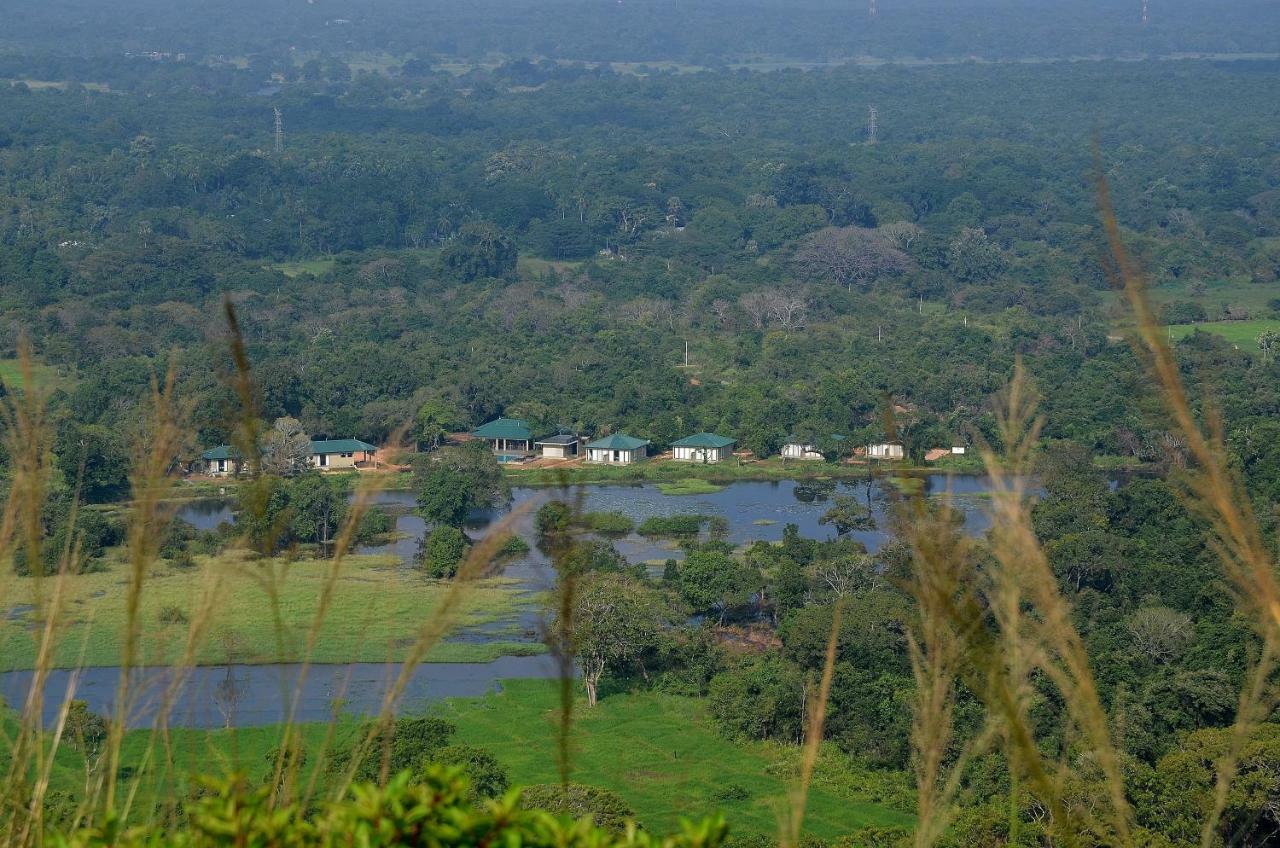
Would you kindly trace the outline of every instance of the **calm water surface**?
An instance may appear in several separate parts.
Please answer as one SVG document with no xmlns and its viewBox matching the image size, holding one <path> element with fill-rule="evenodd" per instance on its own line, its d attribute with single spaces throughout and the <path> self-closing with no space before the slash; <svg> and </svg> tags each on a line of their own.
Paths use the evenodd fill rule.
<svg viewBox="0 0 1280 848">
<path fill-rule="evenodd" d="M 511 527 L 531 544 L 531 553 L 508 566 L 503 574 L 517 581 L 516 590 L 530 600 L 510 617 L 454 631 L 450 641 L 480 643 L 494 640 L 538 642 L 542 620 L 536 595 L 552 587 L 555 576 L 545 556 L 534 547 L 533 515 L 539 502 L 553 497 L 580 504 L 584 511 L 619 511 L 638 524 L 648 517 L 695 513 L 723 517 L 728 524 L 727 541 L 736 545 L 781 540 L 786 523 L 797 524 L 802 537 L 833 539 L 835 530 L 818 522 L 836 495 L 852 495 L 870 506 L 880 528 L 884 528 L 887 500 L 878 482 L 848 481 L 735 481 L 712 495 L 664 496 L 655 485 L 582 485 L 563 490 L 515 488 L 512 506 L 525 506 Z M 171 725 L 201 728 L 273 724 L 284 720 L 297 691 L 297 721 L 327 721 L 338 703 L 343 711 L 355 714 L 376 713 L 399 665 L 355 663 L 313 666 L 298 688 L 301 667 L 295 664 L 210 666 L 190 670 L 180 684 L 171 714 Z M 425 664 L 416 669 L 397 709 L 415 710 L 438 698 L 481 695 L 499 688 L 501 679 L 555 677 L 555 664 L 544 656 L 502 657 L 491 663 Z M 71 682 L 75 684 L 74 697 L 87 701 L 94 712 L 114 713 L 119 669 L 95 668 L 77 672 L 55 671 L 45 685 L 46 720 L 53 720 Z M 985 510 L 990 483 L 987 477 L 931 475 L 923 479 L 926 493 L 951 493 L 970 533 L 982 533 L 991 524 Z M 417 503 L 412 492 L 379 492 L 375 502 L 391 508 L 401 537 L 386 545 L 360 547 L 358 554 L 392 554 L 409 567 L 426 528 L 422 519 L 411 513 Z M 132 728 L 149 726 L 172 679 L 171 669 L 140 670 L 134 689 L 143 693 L 128 706 L 127 722 Z M 234 521 L 233 502 L 224 498 L 188 502 L 178 510 L 178 518 L 204 530 Z M 613 542 L 631 562 L 651 562 L 684 556 L 673 542 L 644 538 L 634 533 Z M 15 706 L 25 700 L 33 672 L 0 673 L 0 696 Z M 468 534 L 482 537 L 506 512 L 485 511 L 470 516 Z M 853 534 L 873 551 L 888 539 L 884 529 Z"/>
</svg>

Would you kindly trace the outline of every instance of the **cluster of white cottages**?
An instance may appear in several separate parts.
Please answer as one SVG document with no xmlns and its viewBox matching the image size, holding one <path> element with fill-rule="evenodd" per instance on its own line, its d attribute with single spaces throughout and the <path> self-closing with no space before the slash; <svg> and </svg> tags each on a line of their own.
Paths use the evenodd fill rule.
<svg viewBox="0 0 1280 848">
<path fill-rule="evenodd" d="M 578 434 L 562 432 L 536 439 L 526 420 L 502 417 L 489 422 L 477 428 L 471 435 L 488 442 L 501 462 L 518 462 L 535 455 L 560 459 L 570 459 L 584 456 L 588 463 L 625 465 L 643 460 L 648 454 L 651 442 L 622 433 L 611 434 L 592 441 L 584 441 Z M 671 444 L 673 461 L 712 464 L 730 459 L 737 443 L 735 439 L 713 433 L 701 432 L 679 439 Z M 781 454 L 784 459 L 821 460 L 825 457 L 816 444 L 793 435 L 782 447 Z M 870 459 L 899 460 L 904 458 L 904 447 L 900 441 L 866 445 L 864 453 Z M 846 438 L 842 436 L 831 436 L 837 444 Z M 954 448 L 951 452 L 963 453 L 963 448 Z"/>
<path fill-rule="evenodd" d="M 576 434 L 563 432 L 536 439 L 526 420 L 502 417 L 480 426 L 470 435 L 488 442 L 500 462 L 520 462 L 537 455 L 558 459 L 572 459 L 584 456 L 587 462 L 595 464 L 628 465 L 647 458 L 651 441 L 616 432 L 589 442 Z M 312 440 L 311 464 L 321 470 L 348 470 L 375 462 L 377 447 L 357 439 Z M 737 443 L 735 439 L 713 433 L 701 432 L 672 442 L 672 460 L 705 464 L 718 463 L 730 459 Z M 234 447 L 223 445 L 203 452 L 200 463 L 209 476 L 225 476 L 240 473 L 243 463 Z M 783 459 L 822 460 L 825 456 L 813 442 L 793 436 L 781 448 Z M 899 460 L 904 458 L 904 447 L 899 441 L 868 445 L 861 451 L 868 459 Z M 963 453 L 965 448 L 953 448 L 936 453 Z M 844 442 L 843 436 L 831 436 L 834 443 Z M 930 461 L 938 457 L 926 456 Z"/>
</svg>

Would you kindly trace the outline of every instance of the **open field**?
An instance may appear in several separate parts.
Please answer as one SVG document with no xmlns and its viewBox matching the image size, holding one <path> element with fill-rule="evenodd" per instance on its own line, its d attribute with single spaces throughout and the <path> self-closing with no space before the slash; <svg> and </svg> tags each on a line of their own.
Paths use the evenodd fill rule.
<svg viewBox="0 0 1280 848">
<path fill-rule="evenodd" d="M 1169 327 L 1170 338 L 1176 341 L 1189 336 L 1198 331 L 1209 333 L 1220 336 L 1243 350 L 1259 352 L 1257 338 L 1265 330 L 1280 332 L 1280 319 L 1262 319 L 1260 320 L 1208 322 L 1190 325 L 1173 325 Z"/>
<path fill-rule="evenodd" d="M 580 705 L 575 713 L 572 780 L 615 790 L 633 806 L 641 823 L 658 832 L 672 832 L 681 816 L 697 816 L 720 807 L 739 834 L 777 835 L 777 811 L 787 792 L 786 769 L 778 769 L 779 747 L 760 743 L 736 744 L 721 737 L 710 724 L 703 701 L 651 693 L 606 696 L 594 710 Z M 483 699 L 450 700 L 439 713 L 459 725 L 458 739 L 488 748 L 509 771 L 516 785 L 557 781 L 554 724 L 557 696 L 555 686 L 547 681 L 524 680 L 505 683 L 503 692 Z M 870 801 L 842 797 L 819 785 L 810 795 L 806 830 L 828 839 L 869 824 L 910 824 L 910 817 Z M 716 800 L 715 793 L 732 783 L 748 791 L 745 800 Z"/>
<path fill-rule="evenodd" d="M 306 274 L 321 276 L 332 270 L 336 264 L 335 260 L 326 258 L 311 259 L 271 264 L 271 268 L 279 271 L 288 277 L 293 278 Z"/>
<path fill-rule="evenodd" d="M 194 619 L 202 606 L 212 609 L 210 629 L 195 652 L 196 664 L 257 663 L 300 660 L 332 562 L 312 559 L 250 561 L 237 552 L 203 559 L 192 569 L 159 566 L 148 574 L 141 603 L 142 656 L 149 665 L 176 661 L 189 628 L 182 618 Z M 447 589 L 446 584 L 428 580 L 390 556 L 348 557 L 321 627 L 314 662 L 384 661 L 401 659 Z M 127 566 L 115 561 L 107 571 L 71 577 L 65 628 L 53 664 L 59 667 L 118 665 L 126 619 Z M 31 633 L 35 580 L 16 576 L 6 567 L 0 580 L 0 670 L 25 669 L 33 666 L 35 646 Z M 505 578 L 490 578 L 467 592 L 459 624 L 478 625 L 509 617 L 523 601 Z M 477 644 L 440 643 L 429 657 L 433 661 L 488 661 L 505 654 L 527 654 L 541 647 L 513 640 Z M 272 581 L 282 627 L 277 635 L 272 612 Z"/>
<path fill-rule="evenodd" d="M 31 363 L 31 374 L 32 378 L 40 388 L 54 388 L 68 381 L 56 367 L 40 363 Z M 16 359 L 0 359 L 0 379 L 6 387 L 15 388 L 24 388 L 24 379 L 21 363 Z"/>
<path fill-rule="evenodd" d="M 738 743 L 725 739 L 712 727 L 701 700 L 651 693 L 623 694 L 605 697 L 594 710 L 579 702 L 574 712 L 572 781 L 615 790 L 633 807 L 641 824 L 657 832 L 673 832 L 681 816 L 698 817 L 720 808 L 737 834 L 777 835 L 777 812 L 785 801 L 796 759 L 795 747 L 766 743 Z M 456 740 L 490 750 L 509 773 L 513 786 L 557 782 L 555 731 L 556 685 L 549 680 L 504 680 L 502 692 L 482 698 L 450 700 L 430 711 L 457 724 Z M 207 731 L 177 729 L 170 731 L 173 760 L 179 771 L 240 772 L 255 784 L 267 776 L 269 754 L 279 742 L 279 726 Z M 805 830 L 828 840 L 867 825 L 909 825 L 912 817 L 880 801 L 871 786 L 879 781 L 837 780 L 820 766 L 809 801 Z M 135 730 L 126 737 L 124 763 L 141 763 L 151 734 Z M 304 743 L 315 762 L 330 727 L 322 723 L 301 726 Z M 334 739 L 346 741 L 355 729 L 355 721 L 344 716 L 332 729 Z M 721 794 L 728 784 L 743 788 L 746 798 L 726 798 Z"/>
<path fill-rule="evenodd" d="M 582 266 L 583 262 L 550 260 L 526 255 L 521 255 L 517 261 L 517 272 L 520 277 L 525 279 L 541 277 L 551 272 L 563 274 L 575 272 Z"/>
</svg>

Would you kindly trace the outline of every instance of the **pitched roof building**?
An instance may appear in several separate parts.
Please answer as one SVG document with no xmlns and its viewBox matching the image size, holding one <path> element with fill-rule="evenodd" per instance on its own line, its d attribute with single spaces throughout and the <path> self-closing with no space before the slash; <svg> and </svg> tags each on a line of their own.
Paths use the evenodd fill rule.
<svg viewBox="0 0 1280 848">
<path fill-rule="evenodd" d="M 645 458 L 650 442 L 621 433 L 617 433 L 592 441 L 586 445 L 588 462 L 606 464 L 630 464 Z"/>
<path fill-rule="evenodd" d="M 713 433 L 702 432 L 683 438 L 672 443 L 673 459 L 680 461 L 711 463 L 723 461 L 731 456 L 736 440 Z"/>
</svg>

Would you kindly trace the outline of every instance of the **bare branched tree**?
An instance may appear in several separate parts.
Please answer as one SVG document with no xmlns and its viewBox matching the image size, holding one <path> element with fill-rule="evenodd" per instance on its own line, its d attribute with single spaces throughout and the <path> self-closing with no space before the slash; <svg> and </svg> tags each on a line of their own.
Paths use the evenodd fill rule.
<svg viewBox="0 0 1280 848">
<path fill-rule="evenodd" d="M 878 230 L 853 227 L 840 228 L 828 227 L 810 236 L 793 258 L 793 266 L 800 277 L 811 280 L 833 282 L 852 288 L 856 287 L 865 288 L 878 278 L 903 273 L 913 265 L 910 258 L 886 236 Z"/>
</svg>

